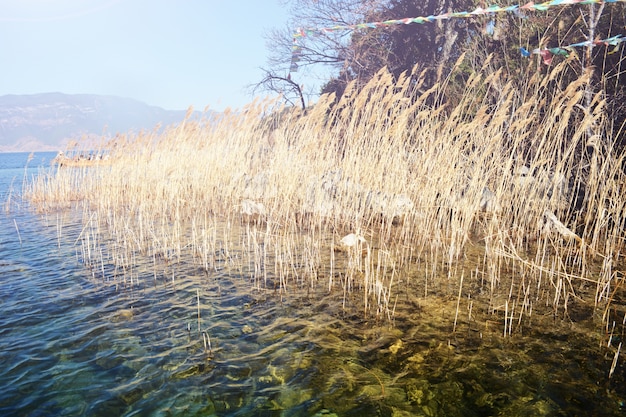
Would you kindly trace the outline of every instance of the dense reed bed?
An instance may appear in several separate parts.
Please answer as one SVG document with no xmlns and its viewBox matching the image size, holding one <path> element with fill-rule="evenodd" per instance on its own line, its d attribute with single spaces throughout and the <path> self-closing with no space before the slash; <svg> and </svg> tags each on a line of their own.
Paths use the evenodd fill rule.
<svg viewBox="0 0 626 417">
<path fill-rule="evenodd" d="M 249 279 L 251 291 L 274 291 L 284 297 L 303 293 L 342 298 L 346 312 L 393 321 L 397 304 L 432 295 L 452 299 L 457 311 L 449 317 L 452 330 L 467 322 L 497 322 L 504 337 L 523 330 L 534 314 L 549 314 L 559 317 L 596 319 L 609 330 L 610 323 L 623 322 L 624 220 L 626 201 L 624 155 L 617 153 L 606 133 L 602 95 L 595 96 L 589 109 L 582 106 L 587 77 L 559 88 L 561 68 L 557 66 L 549 74 L 535 73 L 524 92 L 513 87 L 502 72 L 470 76 L 458 105 L 454 109 L 438 101 L 446 82 L 424 91 L 417 73 L 395 80 L 384 70 L 360 91 L 353 86 L 340 98 L 325 96 L 305 112 L 270 101 L 256 101 L 242 109 L 199 120 L 190 118 L 163 131 L 124 135 L 107 145 L 110 165 L 94 167 L 56 167 L 31 181 L 27 195 L 42 213 L 72 207 L 83 213 L 84 229 L 77 241 L 83 258 L 104 280 L 127 284 L 142 278 L 132 271 L 139 258 L 154 265 L 154 280 L 174 280 L 159 266 L 194 261 L 207 272 L 229 267 Z"/>
</svg>

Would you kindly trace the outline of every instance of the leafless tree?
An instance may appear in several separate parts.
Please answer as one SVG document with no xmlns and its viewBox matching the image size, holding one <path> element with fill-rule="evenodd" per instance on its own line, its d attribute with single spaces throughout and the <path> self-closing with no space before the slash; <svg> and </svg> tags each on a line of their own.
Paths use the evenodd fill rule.
<svg viewBox="0 0 626 417">
<path fill-rule="evenodd" d="M 267 91 L 280 94 L 287 103 L 299 102 L 301 106 L 306 107 L 306 96 L 321 93 L 304 87 L 297 81 L 300 76 L 308 76 L 323 67 L 327 71 L 340 71 L 345 68 L 358 66 L 359 60 L 358 51 L 354 47 L 350 30 L 333 30 L 333 28 L 347 26 L 362 22 L 383 4 L 385 0 L 284 0 L 284 6 L 290 8 L 291 19 L 287 27 L 273 30 L 266 35 L 269 53 L 268 68 L 263 68 L 264 77 L 252 87 L 254 92 Z M 370 45 L 374 45 L 374 37 Z"/>
</svg>

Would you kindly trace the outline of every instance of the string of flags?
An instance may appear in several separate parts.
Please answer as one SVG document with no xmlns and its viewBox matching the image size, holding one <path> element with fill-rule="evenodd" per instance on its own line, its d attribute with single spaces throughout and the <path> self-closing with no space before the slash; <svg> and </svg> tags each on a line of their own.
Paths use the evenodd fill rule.
<svg viewBox="0 0 626 417">
<path fill-rule="evenodd" d="M 294 37 L 294 42 L 292 48 L 292 52 L 290 68 L 290 73 L 295 72 L 297 72 L 298 68 L 298 63 L 300 59 L 302 53 L 302 49 L 298 43 L 297 42 L 295 38 Z"/>
<path fill-rule="evenodd" d="M 542 3 L 529 2 L 523 5 L 515 5 L 502 7 L 497 5 L 493 5 L 485 8 L 479 7 L 472 11 L 451 12 L 435 15 L 362 23 L 347 25 L 338 25 L 321 28 L 300 28 L 293 36 L 292 56 L 290 68 L 290 72 L 296 72 L 302 53 L 302 48 L 297 41 L 301 38 L 339 31 L 345 31 L 376 28 L 395 25 L 420 24 L 455 18 L 470 18 L 476 16 L 507 12 L 519 15 L 525 11 L 545 11 L 551 8 L 566 5 L 582 5 L 626 2 L 626 0 L 550 0 Z M 550 65 L 555 55 L 568 56 L 573 48 L 580 47 L 602 45 L 615 47 L 611 53 L 616 52 L 619 48 L 620 44 L 626 40 L 621 34 L 606 39 L 582 42 L 562 47 L 534 49 L 532 53 L 541 55 L 545 64 Z M 532 52 L 520 47 L 521 55 L 529 58 Z"/>
<path fill-rule="evenodd" d="M 567 46 L 541 49 L 540 48 L 532 50 L 532 54 L 538 54 L 542 57 L 543 61 L 546 65 L 551 65 L 554 56 L 558 55 L 567 57 L 573 48 L 579 47 L 596 46 L 611 46 L 615 47 L 608 53 L 611 54 L 617 52 L 622 42 L 626 42 L 626 38 L 620 34 L 609 38 L 601 40 L 588 41 L 572 44 Z M 531 57 L 531 52 L 522 47 L 519 49 L 523 57 Z"/>
</svg>

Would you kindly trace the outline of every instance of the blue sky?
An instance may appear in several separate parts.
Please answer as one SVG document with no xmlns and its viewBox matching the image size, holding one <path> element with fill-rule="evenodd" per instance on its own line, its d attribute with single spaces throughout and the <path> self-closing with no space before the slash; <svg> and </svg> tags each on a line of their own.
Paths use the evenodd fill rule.
<svg viewBox="0 0 626 417">
<path fill-rule="evenodd" d="M 0 80 L 0 94 L 31 94 L 47 92 L 102 94 L 128 97 L 168 109 L 185 109 L 192 104 L 196 110 L 203 110 L 207 105 L 214 110 L 222 110 L 227 107 L 239 108 L 252 99 L 245 87 L 260 80 L 262 73 L 258 67 L 267 67 L 267 48 L 264 34 L 273 28 L 284 28 L 288 20 L 288 13 L 278 0 L 0 0 L 0 54 L 3 58 Z"/>
</svg>

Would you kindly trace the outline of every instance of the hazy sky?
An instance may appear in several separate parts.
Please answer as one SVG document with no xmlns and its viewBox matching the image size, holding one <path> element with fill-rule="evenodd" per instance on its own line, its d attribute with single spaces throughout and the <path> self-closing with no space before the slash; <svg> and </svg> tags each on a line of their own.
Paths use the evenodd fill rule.
<svg viewBox="0 0 626 417">
<path fill-rule="evenodd" d="M 208 105 L 215 110 L 223 110 L 226 106 L 239 107 L 252 100 L 245 87 L 260 80 L 262 74 L 259 67 L 266 67 L 267 47 L 263 34 L 274 28 L 285 28 L 288 17 L 277 0 L 0 0 L 0 55 L 2 59 L 0 94 L 30 94 L 48 92 L 103 94 L 128 97 L 168 109 L 185 109 L 192 104 L 197 111 Z"/>
</svg>

